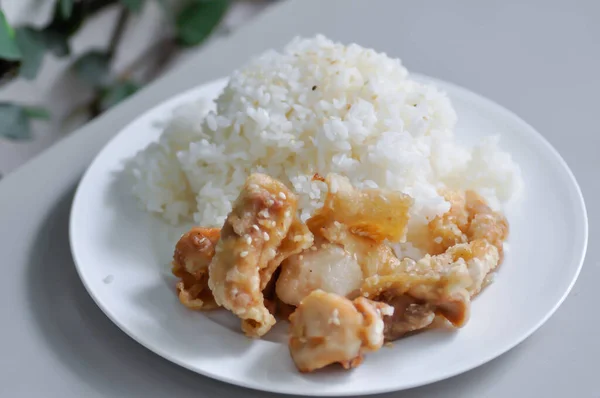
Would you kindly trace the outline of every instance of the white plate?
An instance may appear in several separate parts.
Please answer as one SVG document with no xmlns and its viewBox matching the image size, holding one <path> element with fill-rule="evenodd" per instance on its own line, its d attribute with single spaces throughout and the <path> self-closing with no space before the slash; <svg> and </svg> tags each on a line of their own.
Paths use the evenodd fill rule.
<svg viewBox="0 0 600 398">
<path fill-rule="evenodd" d="M 169 228 L 160 220 L 140 210 L 119 177 L 123 161 L 158 137 L 160 132 L 155 123 L 168 117 L 176 105 L 201 97 L 214 98 L 226 82 L 221 80 L 190 90 L 150 110 L 121 131 L 99 154 L 87 171 L 78 188 L 73 205 L 70 222 L 71 247 L 79 274 L 91 296 L 112 321 L 135 340 L 168 360 L 206 376 L 246 387 L 282 393 L 329 396 L 369 394 L 409 388 L 441 380 L 474 368 L 502 354 L 522 341 L 543 324 L 564 300 L 579 274 L 587 244 L 587 219 L 583 199 L 575 179 L 557 152 L 530 126 L 502 107 L 454 85 L 423 77 L 433 81 L 450 95 L 459 116 L 457 135 L 466 142 L 491 134 L 500 134 L 502 147 L 510 152 L 521 166 L 526 186 L 521 198 L 507 213 L 511 227 L 510 248 L 495 281 L 473 304 L 471 319 L 467 326 L 457 332 L 432 331 L 404 339 L 367 356 L 363 365 L 352 371 L 328 370 L 304 376 L 295 370 L 286 346 L 284 321 L 264 340 L 251 341 L 241 334 L 238 320 L 224 311 L 207 314 L 189 311 L 178 302 L 174 292 L 174 278 L 169 275 L 169 263 L 174 244 L 187 227 Z"/>
</svg>

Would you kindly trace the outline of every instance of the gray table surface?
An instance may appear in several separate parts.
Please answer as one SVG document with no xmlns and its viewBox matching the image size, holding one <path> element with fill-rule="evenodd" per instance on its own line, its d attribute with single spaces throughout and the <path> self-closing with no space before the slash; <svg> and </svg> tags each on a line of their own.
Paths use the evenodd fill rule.
<svg viewBox="0 0 600 398">
<path fill-rule="evenodd" d="M 600 397 L 598 379 L 600 350 L 598 306 L 600 299 L 600 249 L 596 244 L 600 222 L 598 173 L 600 169 L 600 133 L 597 121 L 599 112 L 600 72 L 600 1 L 445 1 L 441 1 L 345 1 L 297 0 L 278 4 L 228 38 L 213 43 L 191 60 L 159 80 L 127 102 L 82 128 L 0 182 L 0 217 L 3 272 L 0 281 L 0 397 L 276 397 L 215 382 L 185 370 L 153 354 L 125 335 L 105 317 L 87 294 L 77 276 L 70 253 L 67 227 L 72 195 L 80 177 L 99 149 L 127 123 L 151 106 L 191 86 L 228 74 L 254 53 L 287 42 L 293 35 L 321 33 L 346 42 L 354 41 L 401 57 L 409 69 L 453 82 L 484 95 L 506 106 L 532 124 L 557 148 L 575 173 L 585 196 L 590 223 L 590 247 L 580 279 L 561 308 L 538 332 L 507 354 L 471 372 L 426 387 L 382 396 L 407 398 L 438 397 Z"/>
</svg>

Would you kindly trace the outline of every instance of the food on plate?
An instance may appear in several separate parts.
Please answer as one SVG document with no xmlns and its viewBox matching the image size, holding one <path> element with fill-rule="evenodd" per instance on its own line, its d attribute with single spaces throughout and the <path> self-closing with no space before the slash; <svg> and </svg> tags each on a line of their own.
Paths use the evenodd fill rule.
<svg viewBox="0 0 600 398">
<path fill-rule="evenodd" d="M 275 319 L 265 306 L 262 291 L 267 285 L 274 272 L 286 257 L 312 245 L 312 236 L 301 232 L 302 227 L 292 232 L 298 234 L 286 240 L 296 217 L 297 200 L 294 194 L 282 183 L 263 174 L 253 174 L 247 180 L 223 226 L 214 256 L 208 267 L 209 274 L 208 284 L 217 304 L 226 308 L 242 319 L 242 330 L 250 337 L 261 337 L 275 324 Z"/>
<path fill-rule="evenodd" d="M 409 333 L 433 327 L 436 319 L 457 328 L 464 326 L 469 319 L 471 298 L 482 290 L 489 274 L 494 271 L 501 259 L 498 247 L 508 235 L 508 223 L 497 213 L 491 212 L 483 199 L 468 193 L 448 213 L 428 224 L 428 231 L 437 231 L 440 225 L 459 225 L 466 231 L 465 237 L 439 254 L 427 254 L 417 261 L 407 257 L 399 258 L 390 246 L 404 238 L 412 200 L 408 195 L 373 188 L 355 189 L 346 178 L 330 173 L 325 180 L 329 189 L 323 206 L 305 223 L 296 216 L 299 211 L 295 194 L 281 182 L 262 174 L 253 174 L 248 177 L 221 230 L 197 227 L 182 236 L 176 246 L 173 261 L 173 273 L 182 279 L 177 285 L 181 302 L 191 309 L 202 310 L 223 306 L 243 320 L 241 328 L 248 337 L 260 337 L 267 333 L 277 321 L 276 316 L 290 320 L 290 353 L 299 370 L 305 373 L 337 362 L 348 368 L 359 366 L 364 352 L 378 350 L 386 339 L 390 341 Z M 429 248 L 438 241 L 438 234 L 430 234 Z M 373 200 L 377 206 L 367 206 Z M 464 211 L 464 217 L 455 214 Z"/>
<path fill-rule="evenodd" d="M 337 362 L 347 369 L 358 366 L 362 362 L 364 353 L 380 349 L 384 343 L 383 328 L 383 316 L 391 315 L 393 308 L 384 303 L 376 302 L 360 297 L 352 301 L 342 296 L 320 290 L 315 290 L 302 300 L 295 312 L 290 316 L 290 338 L 289 345 L 290 353 L 300 372 L 310 372 Z"/>
<path fill-rule="evenodd" d="M 291 322 L 290 353 L 300 371 L 312 371 L 336 362 L 347 368 L 359 365 L 365 352 L 378 350 L 384 340 L 390 341 L 415 332 L 438 327 L 457 329 L 468 323 L 472 299 L 483 290 L 504 258 L 504 245 L 509 229 L 504 207 L 518 195 L 523 185 L 519 167 L 499 146 L 498 136 L 466 145 L 456 134 L 457 116 L 448 97 L 433 86 L 411 78 L 399 60 L 355 44 L 346 45 L 318 36 L 308 39 L 295 39 L 281 51 L 267 51 L 232 74 L 219 97 L 213 102 L 194 101 L 177 109 L 156 142 L 139 152 L 128 164 L 134 194 L 145 209 L 175 224 L 185 221 L 200 225 L 182 236 L 175 249 L 172 272 L 179 278 L 176 288 L 181 303 L 193 310 L 227 309 L 241 319 L 243 333 L 256 339 L 266 335 L 276 322 Z"/>
<path fill-rule="evenodd" d="M 179 298 L 182 304 L 189 308 L 198 310 L 216 308 L 217 305 L 208 286 L 208 267 L 215 253 L 215 248 L 220 236 L 220 229 L 216 228 L 192 228 L 189 232 L 185 233 L 179 240 L 175 248 L 172 265 L 172 273 L 181 279 L 176 286 Z"/>
<path fill-rule="evenodd" d="M 469 190 L 465 192 L 455 191 L 445 191 L 444 196 L 451 205 L 449 211 L 441 216 L 438 216 L 428 224 L 426 233 L 418 237 L 416 233 L 410 238 L 415 245 L 420 246 L 425 252 L 433 254 L 441 254 L 454 245 L 478 239 L 485 239 L 496 247 L 500 256 L 503 256 L 503 242 L 508 234 L 508 223 L 506 219 L 501 213 L 493 211 L 482 197 L 474 191 Z"/>
</svg>

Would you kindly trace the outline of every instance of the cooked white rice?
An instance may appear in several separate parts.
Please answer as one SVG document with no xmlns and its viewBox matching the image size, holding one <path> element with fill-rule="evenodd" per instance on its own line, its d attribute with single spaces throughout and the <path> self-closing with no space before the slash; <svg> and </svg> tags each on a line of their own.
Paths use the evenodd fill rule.
<svg viewBox="0 0 600 398">
<path fill-rule="evenodd" d="M 457 117 L 447 96 L 432 86 L 412 81 L 399 60 L 355 44 L 345 45 L 318 36 L 311 39 L 294 39 L 282 52 L 268 51 L 233 73 L 227 86 L 216 101 L 216 110 L 209 110 L 215 104 L 196 102 L 177 109 L 161 138 L 136 156 L 130 169 L 135 179 L 133 191 L 148 211 L 158 213 L 173 224 L 185 219 L 207 226 L 221 226 L 247 176 L 253 172 L 264 172 L 285 182 L 298 193 L 304 220 L 320 205 L 325 189 L 324 183 L 312 181 L 313 175 L 334 172 L 346 175 L 357 187 L 381 187 L 405 192 L 416 200 L 411 213 L 411 224 L 416 227 L 449 210 L 449 205 L 438 193 L 439 188 L 474 189 L 481 193 L 496 207 L 510 200 L 520 188 L 521 180 L 519 168 L 507 153 L 500 151 L 497 138 L 490 138 L 473 148 L 460 147 L 455 141 L 454 132 Z"/>
</svg>

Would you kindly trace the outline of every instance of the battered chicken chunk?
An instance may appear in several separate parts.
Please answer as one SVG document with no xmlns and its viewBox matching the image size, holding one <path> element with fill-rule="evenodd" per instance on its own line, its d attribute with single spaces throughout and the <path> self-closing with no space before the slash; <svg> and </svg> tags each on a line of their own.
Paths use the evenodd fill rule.
<svg viewBox="0 0 600 398">
<path fill-rule="evenodd" d="M 361 268 L 355 258 L 338 245 L 326 243 L 314 245 L 315 250 L 307 250 L 298 255 L 290 257 L 282 264 L 281 273 L 277 281 L 276 290 L 277 296 L 286 304 L 297 306 L 301 300 L 313 291 L 318 289 L 344 296 L 356 295 L 363 281 L 363 276 Z"/>
<path fill-rule="evenodd" d="M 365 297 L 386 302 L 395 308 L 395 315 L 386 326 L 386 338 L 395 339 L 408 332 L 414 331 L 428 326 L 433 322 L 435 314 L 442 316 L 456 327 L 461 327 L 466 323 L 469 317 L 471 297 L 480 291 L 487 275 L 497 266 L 499 259 L 497 248 L 485 240 L 476 240 L 470 243 L 455 245 L 442 254 L 434 256 L 427 255 L 417 262 L 405 258 L 392 274 L 380 276 L 376 275 L 366 279 L 361 290 Z"/>
<path fill-rule="evenodd" d="M 265 175 L 253 174 L 246 181 L 221 231 L 221 236 L 216 248 L 216 253 L 209 267 L 209 277 L 208 284 L 217 303 L 230 310 L 242 320 L 242 329 L 249 337 L 261 337 L 275 324 L 275 319 L 265 306 L 262 290 L 268 283 L 271 276 L 283 259 L 278 254 L 278 249 L 284 240 L 294 221 L 297 208 L 297 200 L 294 194 L 282 183 Z M 301 234 L 301 241 L 296 242 L 299 247 L 286 251 L 290 253 L 311 245 L 313 240 Z"/>
<path fill-rule="evenodd" d="M 502 260 L 503 242 L 508 236 L 508 223 L 505 217 L 501 214 L 492 210 L 481 196 L 473 191 L 467 191 L 463 193 L 452 191 L 443 192 L 445 198 L 451 205 L 450 210 L 445 214 L 432 220 L 428 226 L 428 237 L 426 243 L 421 245 L 429 254 L 441 254 L 454 245 L 473 241 L 479 239 L 485 239 L 496 247 Z"/>
<path fill-rule="evenodd" d="M 386 298 L 390 300 L 398 296 L 406 295 L 421 302 L 430 304 L 435 312 L 443 316 L 459 328 L 468 320 L 470 304 L 470 296 L 467 289 L 471 281 L 466 265 L 464 261 L 452 262 L 448 256 L 441 255 L 432 257 L 428 255 L 417 262 L 410 259 L 402 260 L 399 271 L 395 273 L 383 276 L 376 275 L 366 279 L 362 288 L 362 294 L 366 297 L 377 300 Z"/>
<path fill-rule="evenodd" d="M 207 228 L 195 227 L 181 237 L 175 248 L 172 265 L 172 273 L 181 279 L 176 286 L 179 298 L 182 304 L 191 309 L 198 310 L 206 310 L 218 307 L 208 286 L 208 267 L 215 253 L 215 248 L 220 236 L 220 230 L 216 228 Z"/>
<path fill-rule="evenodd" d="M 490 273 L 494 271 L 500 262 L 500 253 L 496 245 L 486 239 L 476 239 L 467 244 L 462 244 L 456 245 L 448 249 L 445 254 L 451 257 L 452 261 L 456 262 L 461 260 L 465 262 L 470 276 L 471 282 L 466 288 L 472 298 L 480 293 L 486 282 L 486 278 Z"/>
<path fill-rule="evenodd" d="M 469 214 L 469 219 L 470 223 L 466 232 L 469 242 L 483 239 L 496 247 L 499 257 L 499 264 L 503 259 L 503 242 L 508 238 L 509 230 L 508 222 L 505 217 L 501 214 L 492 210 L 481 196 L 472 191 L 466 191 L 466 208 Z"/>
<path fill-rule="evenodd" d="M 293 360 L 300 372 L 310 372 L 338 362 L 346 369 L 358 366 L 362 361 L 364 353 L 378 350 L 383 345 L 383 317 L 392 315 L 393 308 L 385 304 L 371 301 L 362 297 L 352 301 L 338 295 L 317 290 L 305 297 L 291 317 L 289 348 Z"/>
</svg>

